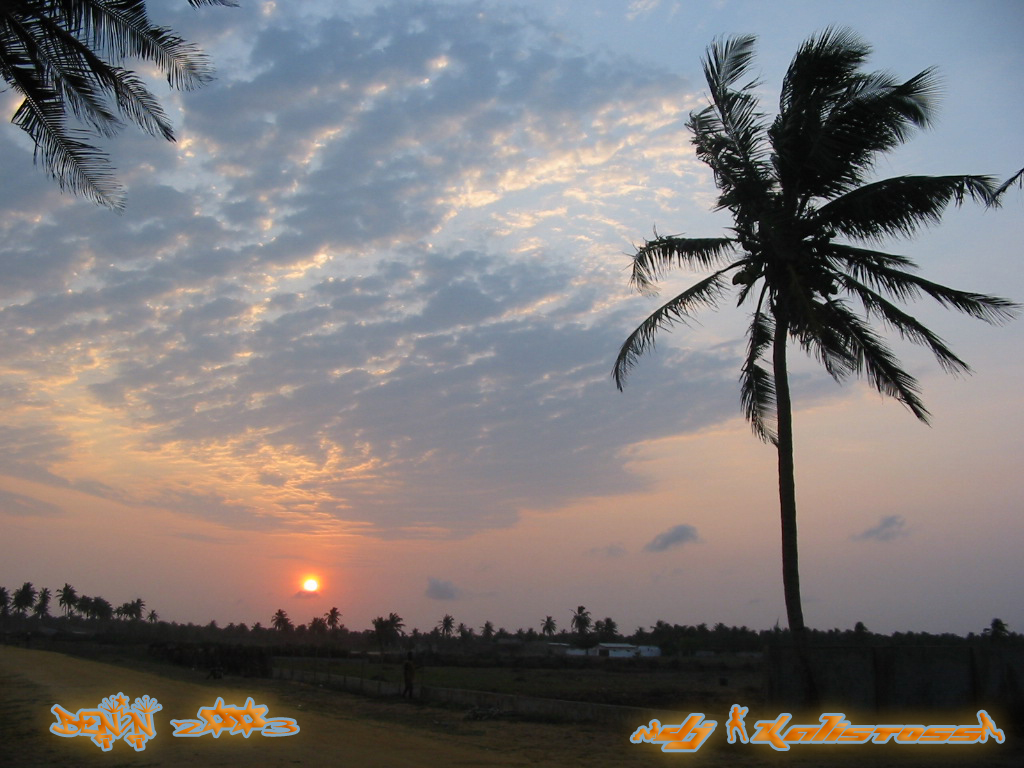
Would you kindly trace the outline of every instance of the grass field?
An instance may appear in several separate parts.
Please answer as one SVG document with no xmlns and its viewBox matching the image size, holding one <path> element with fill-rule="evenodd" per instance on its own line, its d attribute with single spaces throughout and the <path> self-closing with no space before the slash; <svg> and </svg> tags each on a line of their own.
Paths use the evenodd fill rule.
<svg viewBox="0 0 1024 768">
<path fill-rule="evenodd" d="M 445 666 L 419 665 L 416 681 L 421 685 L 626 706 L 658 708 L 676 711 L 701 711 L 700 707 L 728 706 L 736 700 L 758 704 L 761 699 L 762 676 L 757 661 L 748 658 L 724 655 L 720 657 L 687 659 L 678 664 L 593 663 L 583 668 L 554 668 Z M 356 659 L 279 658 L 274 661 L 276 674 L 287 678 L 293 671 L 315 672 L 319 679 L 327 679 L 329 675 L 356 677 L 402 683 L 402 664 Z"/>
</svg>

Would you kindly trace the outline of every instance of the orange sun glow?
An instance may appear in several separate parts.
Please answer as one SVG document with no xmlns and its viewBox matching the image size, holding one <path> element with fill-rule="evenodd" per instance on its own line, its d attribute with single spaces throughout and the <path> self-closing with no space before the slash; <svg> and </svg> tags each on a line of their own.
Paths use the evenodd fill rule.
<svg viewBox="0 0 1024 768">
<path fill-rule="evenodd" d="M 304 581 L 303 586 L 304 590 L 310 592 L 314 592 L 318 590 L 319 585 L 318 581 L 314 578 L 309 578 Z"/>
</svg>

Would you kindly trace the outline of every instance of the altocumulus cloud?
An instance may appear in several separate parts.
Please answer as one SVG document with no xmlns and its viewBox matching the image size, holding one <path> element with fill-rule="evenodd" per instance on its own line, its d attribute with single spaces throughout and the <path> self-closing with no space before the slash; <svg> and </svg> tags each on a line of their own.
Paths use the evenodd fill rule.
<svg viewBox="0 0 1024 768">
<path fill-rule="evenodd" d="M 666 194 L 693 158 L 682 122 L 690 105 L 684 82 L 629 62 L 579 52 L 520 11 L 494 6 L 409 3 L 353 15 L 312 4 L 307 15 L 247 7 L 197 23 L 180 16 L 172 22 L 224 64 L 214 85 L 181 98 L 180 141 L 175 147 L 124 135 L 116 161 L 128 188 L 129 212 L 121 218 L 59 194 L 45 179 L 14 180 L 32 152 L 0 133 L 7 184 L 0 184 L 0 269 L 0 353 L 7 364 L 1 375 L 0 472 L 248 530 L 345 531 L 384 537 L 450 537 L 513 524 L 524 506 L 544 510 L 576 497 L 630 492 L 642 482 L 624 468 L 623 450 L 633 443 L 703 427 L 734 416 L 739 343 L 696 353 L 670 344 L 638 370 L 630 388 L 644 397 L 617 394 L 608 376 L 615 351 L 642 312 L 623 303 L 623 234 L 665 212 Z M 649 405 L 669 397 L 702 406 L 666 415 Z M 661 172 L 642 160 L 645 152 L 658 156 Z"/>
<path fill-rule="evenodd" d="M 661 552 L 687 543 L 699 541 L 696 528 L 686 524 L 679 524 L 655 536 L 643 549 L 648 552 Z"/>
</svg>

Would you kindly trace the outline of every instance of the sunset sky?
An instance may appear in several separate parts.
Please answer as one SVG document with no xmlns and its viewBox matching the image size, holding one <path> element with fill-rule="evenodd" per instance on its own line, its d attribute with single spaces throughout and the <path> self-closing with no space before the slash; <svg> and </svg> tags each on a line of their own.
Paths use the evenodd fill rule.
<svg viewBox="0 0 1024 768">
<path fill-rule="evenodd" d="M 878 163 L 878 175 L 978 173 L 1005 179 L 1023 166 L 1024 3 L 1016 2 L 553 0 L 529 2 L 261 2 L 193 10 L 182 0 L 148 2 L 153 18 L 204 48 L 219 79 L 195 93 L 159 91 L 177 129 L 176 145 L 128 129 L 108 146 L 128 196 L 122 216 L 65 194 L 32 161 L 32 145 L 13 125 L 0 129 L 0 584 L 12 590 L 27 580 L 55 591 L 65 583 L 118 604 L 140 597 L 165 620 L 267 623 L 280 607 L 298 624 L 337 606 L 353 630 L 390 611 L 426 632 L 447 612 L 471 627 L 537 628 L 548 614 L 566 629 L 577 605 L 629 632 L 655 621 L 784 627 L 774 449 L 759 442 L 741 417 L 738 381 L 748 317 L 731 302 L 664 337 L 619 394 L 609 376 L 618 346 L 659 301 L 630 292 L 627 280 L 632 246 L 653 233 L 719 236 L 730 220 L 715 211 L 712 175 L 694 158 L 684 121 L 705 97 L 699 59 L 716 36 L 756 33 L 765 107 L 773 110 L 783 71 L 800 42 L 828 25 L 848 26 L 875 48 L 870 65 L 905 79 L 934 64 L 944 87 L 936 125 Z M 798 500 L 805 616 L 809 626 L 964 633 L 983 629 L 996 615 L 1023 632 L 1024 318 L 997 328 L 923 302 L 910 308 L 973 367 L 974 376 L 951 378 L 921 349 L 892 341 L 922 385 L 932 427 L 857 380 L 841 387 L 793 348 Z M 935 282 L 1024 301 L 1024 192 L 1013 189 L 1000 210 L 950 209 L 942 226 L 882 249 L 911 256 Z M 321 580 L 317 594 L 300 592 L 307 576 Z M 663 291 L 686 286 L 695 275 L 679 274 Z M 9 90 L 0 99 L 8 117 L 18 102 Z"/>
</svg>

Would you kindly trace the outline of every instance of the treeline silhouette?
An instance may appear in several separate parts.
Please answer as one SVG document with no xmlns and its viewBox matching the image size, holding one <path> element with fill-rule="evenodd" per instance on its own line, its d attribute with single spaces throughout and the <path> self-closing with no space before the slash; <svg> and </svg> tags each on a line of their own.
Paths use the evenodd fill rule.
<svg viewBox="0 0 1024 768">
<path fill-rule="evenodd" d="M 230 623 L 222 627 L 214 620 L 204 625 L 163 621 L 140 597 L 115 607 L 107 599 L 79 594 L 69 583 L 54 591 L 27 583 L 12 591 L 0 586 L 0 628 L 5 642 L 32 644 L 46 642 L 85 648 L 85 644 L 145 648 L 149 658 L 218 673 L 246 676 L 269 676 L 272 656 L 333 656 L 397 654 L 412 651 L 455 657 L 505 657 L 554 643 L 585 649 L 607 642 L 657 647 L 663 657 L 674 658 L 714 653 L 758 653 L 771 646 L 790 644 L 790 631 L 779 627 L 757 630 L 744 626 L 672 624 L 661 619 L 648 628 L 639 627 L 629 635 L 620 632 L 616 621 L 609 617 L 594 621 L 583 605 L 571 612 L 566 630 L 549 614 L 535 628 L 520 628 L 511 632 L 488 621 L 478 628 L 470 627 L 446 613 L 431 630 L 405 629 L 405 621 L 395 612 L 373 619 L 371 628 L 351 631 L 342 621 L 338 607 L 296 626 L 283 608 L 274 613 L 267 624 Z M 873 633 L 860 621 L 851 629 L 808 630 L 811 643 L 821 646 L 953 645 L 969 643 L 1024 643 L 1024 635 L 1011 631 L 1003 619 L 995 618 L 980 632 L 962 636 L 951 633 L 898 632 L 888 635 Z M 54 597 L 61 615 L 51 614 Z"/>
</svg>

